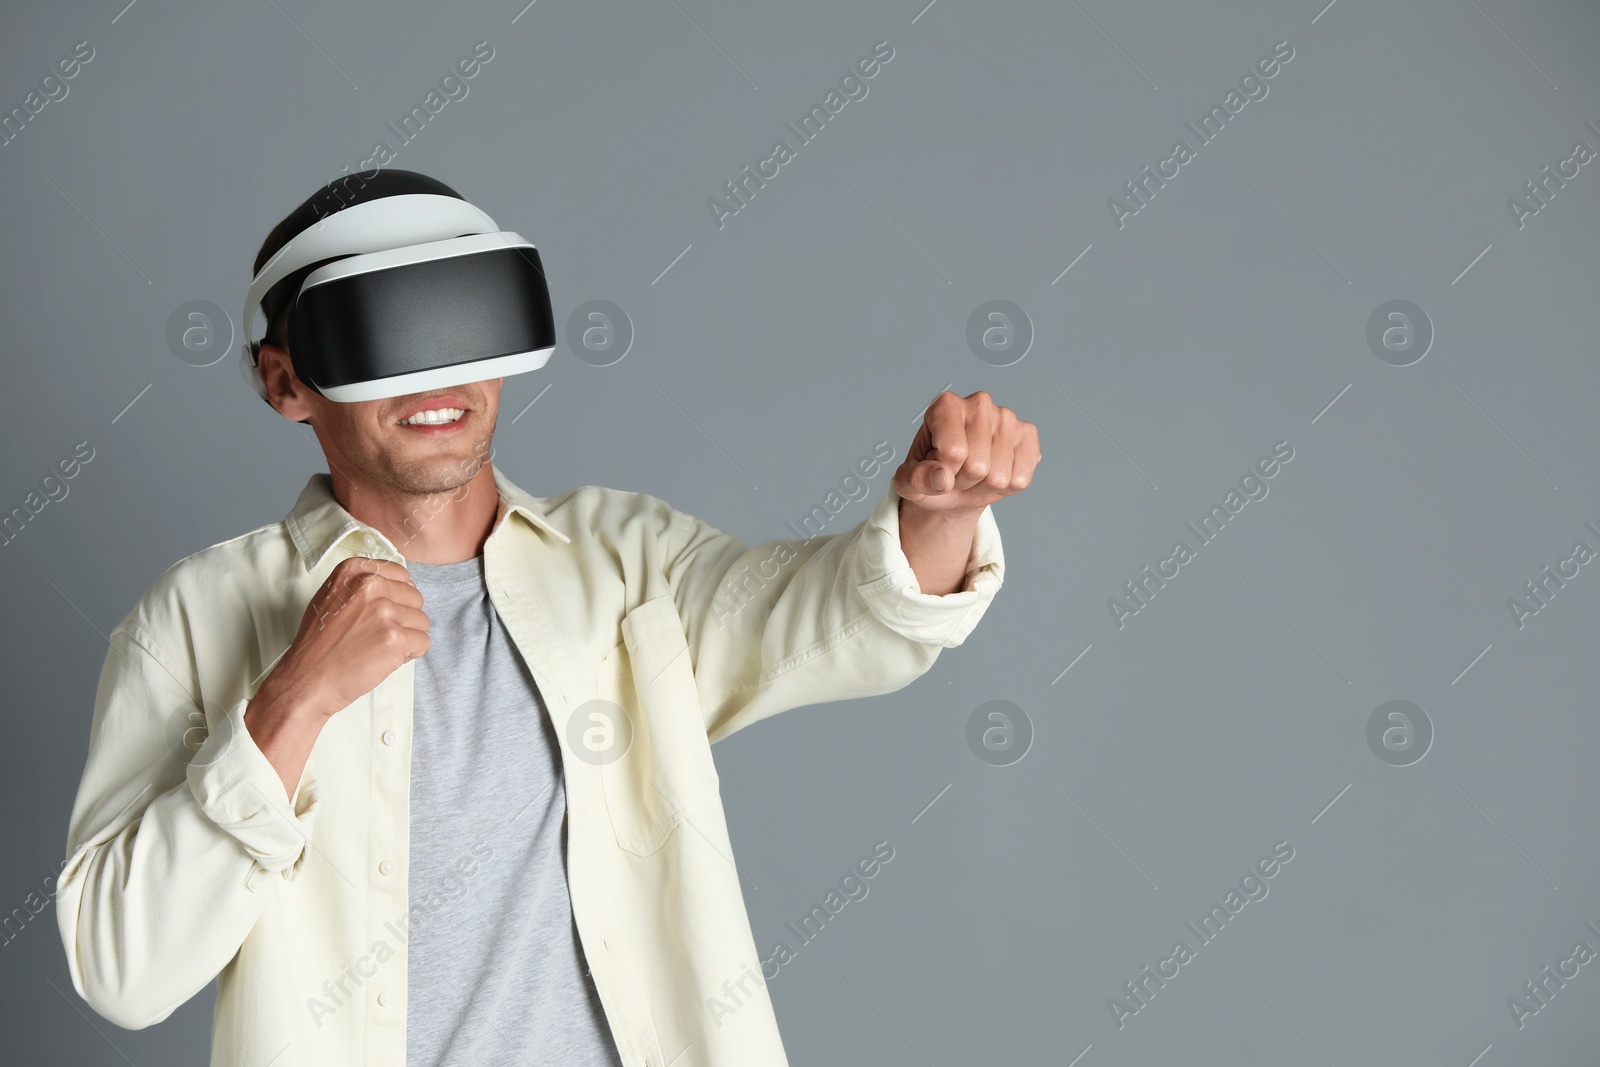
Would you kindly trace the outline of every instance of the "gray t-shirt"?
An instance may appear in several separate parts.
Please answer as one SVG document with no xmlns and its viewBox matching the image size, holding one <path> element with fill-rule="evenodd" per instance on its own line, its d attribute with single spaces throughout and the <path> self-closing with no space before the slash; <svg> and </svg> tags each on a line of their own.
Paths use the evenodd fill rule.
<svg viewBox="0 0 1600 1067">
<path fill-rule="evenodd" d="M 620 1067 L 620 1060 L 578 940 L 567 884 L 565 797 L 556 737 L 537 687 L 488 598 L 481 556 L 454 564 L 407 564 L 430 619 L 431 648 L 415 665 L 410 817 L 407 1067 L 543 1067 Z"/>
</svg>

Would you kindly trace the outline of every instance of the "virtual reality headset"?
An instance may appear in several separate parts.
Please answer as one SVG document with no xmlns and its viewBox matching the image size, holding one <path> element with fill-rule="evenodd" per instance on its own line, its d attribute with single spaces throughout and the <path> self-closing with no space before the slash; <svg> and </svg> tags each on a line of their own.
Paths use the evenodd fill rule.
<svg viewBox="0 0 1600 1067">
<path fill-rule="evenodd" d="M 242 368 L 253 388 L 266 400 L 267 393 L 256 366 L 260 342 L 251 340 L 256 314 L 289 301 L 288 348 L 297 377 L 318 393 L 340 403 L 382 399 L 536 370 L 545 364 L 557 343 L 547 285 L 536 246 L 514 232 L 500 230 L 489 216 L 464 200 L 432 192 L 382 197 L 326 214 L 292 237 L 252 280 L 244 308 Z M 297 272 L 317 264 L 294 293 L 272 292 Z"/>
</svg>

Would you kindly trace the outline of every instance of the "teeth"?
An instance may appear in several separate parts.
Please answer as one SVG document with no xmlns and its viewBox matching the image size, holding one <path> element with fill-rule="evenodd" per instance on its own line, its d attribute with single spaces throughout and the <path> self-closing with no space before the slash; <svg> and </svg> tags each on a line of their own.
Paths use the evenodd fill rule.
<svg viewBox="0 0 1600 1067">
<path fill-rule="evenodd" d="M 402 425 L 432 425 L 448 423 L 456 421 L 465 413 L 463 409 L 444 408 L 422 411 L 411 417 L 400 421 Z"/>
</svg>

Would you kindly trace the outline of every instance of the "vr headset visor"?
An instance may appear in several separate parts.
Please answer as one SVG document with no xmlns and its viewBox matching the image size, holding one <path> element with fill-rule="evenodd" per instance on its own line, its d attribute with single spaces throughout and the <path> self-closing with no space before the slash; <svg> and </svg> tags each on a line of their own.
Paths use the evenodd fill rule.
<svg viewBox="0 0 1600 1067">
<path fill-rule="evenodd" d="M 256 367 L 259 342 L 251 341 L 255 317 L 265 303 L 292 300 L 288 325 L 289 350 L 296 374 L 312 389 L 336 402 L 382 399 L 535 370 L 545 364 L 556 343 L 547 284 L 535 245 L 512 231 L 500 231 L 491 218 L 463 200 L 439 194 L 419 193 L 384 197 L 332 212 L 294 236 L 252 280 L 243 316 L 245 344 L 240 363 L 247 379 L 264 400 L 267 394 Z M 272 291 L 293 274 L 316 263 L 294 295 Z"/>
</svg>

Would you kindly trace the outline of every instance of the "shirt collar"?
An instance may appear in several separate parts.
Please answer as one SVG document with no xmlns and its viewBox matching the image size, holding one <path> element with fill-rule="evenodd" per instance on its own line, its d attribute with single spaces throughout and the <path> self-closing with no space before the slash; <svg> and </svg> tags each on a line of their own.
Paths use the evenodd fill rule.
<svg viewBox="0 0 1600 1067">
<path fill-rule="evenodd" d="M 357 532 L 370 535 L 398 557 L 402 555 L 385 535 L 351 515 L 334 497 L 329 473 L 319 472 L 311 476 L 285 520 L 286 528 L 308 571 L 314 570 L 332 548 Z M 563 543 L 570 543 L 570 537 L 554 526 L 545 516 L 545 499 L 531 495 L 510 481 L 499 468 L 490 465 L 500 503 L 500 513 L 496 518 L 495 529 L 515 513 L 534 527 L 557 538 Z"/>
</svg>

